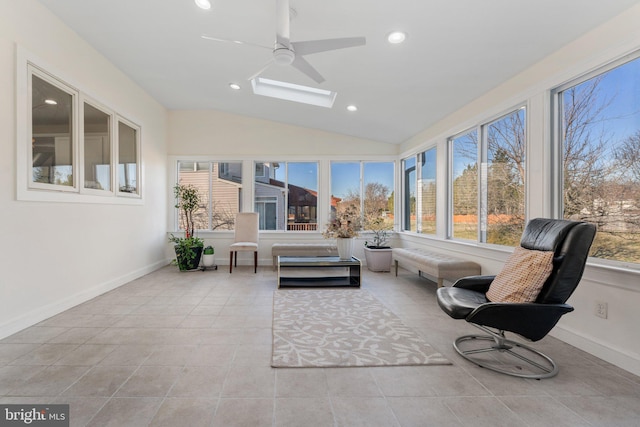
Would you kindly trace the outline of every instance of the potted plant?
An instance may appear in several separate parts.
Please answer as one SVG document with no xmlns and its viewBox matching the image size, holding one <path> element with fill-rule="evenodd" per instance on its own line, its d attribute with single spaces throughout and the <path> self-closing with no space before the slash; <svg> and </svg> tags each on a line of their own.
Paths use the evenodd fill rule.
<svg viewBox="0 0 640 427">
<path fill-rule="evenodd" d="M 368 241 L 365 242 L 365 258 L 368 270 L 380 272 L 387 272 L 391 270 L 392 256 L 391 246 L 387 246 L 388 238 L 388 234 L 392 227 L 385 221 L 383 217 L 378 216 L 366 222 L 366 228 L 370 230 L 373 234 L 373 245 L 369 245 Z"/>
<path fill-rule="evenodd" d="M 209 245 L 209 246 L 205 247 L 203 253 L 202 262 L 203 266 L 209 268 L 214 266 L 215 264 L 215 260 L 214 249 L 213 247 Z"/>
<path fill-rule="evenodd" d="M 345 208 L 337 211 L 333 220 L 328 223 L 323 235 L 326 238 L 336 238 L 336 242 L 340 259 L 349 260 L 352 258 L 353 250 L 353 238 L 358 236 L 358 232 L 361 228 L 360 223 L 360 217 L 355 206 L 349 205 Z"/>
<path fill-rule="evenodd" d="M 175 208 L 179 209 L 180 214 L 184 220 L 185 230 L 185 237 L 177 237 L 172 234 L 169 240 L 174 246 L 176 257 L 174 261 L 182 272 L 199 268 L 202 252 L 204 245 L 204 241 L 194 235 L 195 229 L 193 214 L 200 208 L 201 202 L 201 198 L 197 188 L 190 184 L 177 184 L 174 188 L 174 193 L 176 200 Z"/>
</svg>

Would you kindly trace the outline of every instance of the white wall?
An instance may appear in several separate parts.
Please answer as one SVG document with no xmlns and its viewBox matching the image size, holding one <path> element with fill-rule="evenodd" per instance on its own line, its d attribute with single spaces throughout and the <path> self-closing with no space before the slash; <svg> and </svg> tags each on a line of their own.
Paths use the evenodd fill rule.
<svg viewBox="0 0 640 427">
<path fill-rule="evenodd" d="M 529 218 L 551 215 L 550 177 L 552 173 L 550 163 L 550 90 L 557 86 L 640 49 L 640 6 L 636 6 L 623 14 L 586 34 L 542 61 L 402 144 L 401 157 L 437 145 L 440 160 L 446 159 L 446 138 L 506 111 L 523 102 L 527 102 L 529 135 L 527 204 Z M 577 309 L 563 318 L 551 334 L 640 376 L 640 335 L 637 330 L 640 323 L 640 269 L 609 268 L 594 261 L 588 265 L 582 282 L 569 302 Z M 451 253 L 465 253 L 481 263 L 485 274 L 497 273 L 508 254 L 498 249 L 484 248 L 473 245 L 458 245 L 439 239 L 430 239 L 426 244 Z M 608 302 L 609 317 L 605 320 L 594 316 L 595 301 Z M 414 246 L 425 244 L 425 239 L 402 235 L 403 244 Z M 443 185 L 447 175 L 443 173 L 440 177 Z M 445 227 L 439 227 L 443 237 Z M 443 198 L 438 205 L 445 206 Z M 444 197 L 444 186 L 440 194 Z M 445 214 L 444 208 L 439 214 Z"/>
<path fill-rule="evenodd" d="M 167 115 L 166 110 L 81 39 L 38 2 L 31 0 L 1 0 L 0 6 L 0 134 L 0 338 L 8 335 L 161 266 L 166 263 L 165 249 L 167 201 L 166 154 Z M 27 124 L 16 124 L 16 97 L 28 96 L 16 87 L 17 45 L 40 59 L 53 73 L 141 126 L 143 165 L 143 203 L 137 205 L 20 201 L 16 197 L 16 141 L 19 127 Z"/>
<path fill-rule="evenodd" d="M 275 155 L 280 161 L 285 156 L 319 156 L 352 155 L 356 156 L 383 155 L 396 157 L 398 148 L 394 145 L 337 134 L 221 112 L 197 110 L 198 111 L 172 111 L 169 115 L 169 155 L 195 155 L 237 157 L 248 156 L 270 158 Z"/>
</svg>

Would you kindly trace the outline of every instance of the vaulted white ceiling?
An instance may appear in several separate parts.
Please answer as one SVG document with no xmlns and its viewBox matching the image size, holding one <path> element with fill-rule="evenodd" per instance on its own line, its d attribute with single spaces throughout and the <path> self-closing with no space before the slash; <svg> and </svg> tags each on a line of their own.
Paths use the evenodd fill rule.
<svg viewBox="0 0 640 427">
<path fill-rule="evenodd" d="M 168 109 L 213 109 L 390 143 L 402 142 L 588 31 L 639 2 L 632 0 L 290 0 L 296 16 L 291 20 L 291 41 L 360 36 L 366 36 L 366 46 L 309 55 L 305 57 L 327 80 L 320 85 L 291 67 L 270 66 L 262 77 L 331 90 L 338 93 L 334 106 L 330 109 L 253 95 L 248 79 L 271 59 L 271 51 L 259 47 L 206 40 L 203 35 L 273 47 L 276 25 L 275 0 L 212 0 L 213 6 L 208 12 L 198 8 L 192 0 L 39 0 L 63 21 Z M 392 45 L 386 41 L 387 33 L 400 29 L 409 34 L 404 44 Z M 234 92 L 228 86 L 233 82 L 240 84 L 242 89 Z M 345 110 L 350 103 L 359 106 L 355 113 Z"/>
</svg>

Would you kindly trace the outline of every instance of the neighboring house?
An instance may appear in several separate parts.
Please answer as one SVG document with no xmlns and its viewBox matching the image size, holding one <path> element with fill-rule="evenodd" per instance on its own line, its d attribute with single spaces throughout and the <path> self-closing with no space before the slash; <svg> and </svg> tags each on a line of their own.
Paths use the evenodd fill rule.
<svg viewBox="0 0 640 427">
<path fill-rule="evenodd" d="M 194 219 L 197 229 L 226 230 L 232 230 L 236 213 L 241 210 L 242 190 L 240 165 L 236 163 L 213 163 L 213 168 L 210 175 L 208 169 L 189 171 L 180 170 L 180 184 L 191 184 L 197 187 L 203 196 L 203 207 L 196 214 Z M 212 194 L 212 201 L 208 199 Z M 211 216 L 211 224 L 208 223 Z M 208 214 L 211 208 L 211 215 Z"/>
</svg>

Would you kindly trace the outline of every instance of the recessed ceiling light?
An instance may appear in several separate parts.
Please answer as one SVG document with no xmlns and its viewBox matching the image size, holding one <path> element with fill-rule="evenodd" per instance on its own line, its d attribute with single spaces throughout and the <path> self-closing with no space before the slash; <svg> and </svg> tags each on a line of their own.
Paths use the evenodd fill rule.
<svg viewBox="0 0 640 427">
<path fill-rule="evenodd" d="M 394 31 L 389 34 L 387 38 L 389 42 L 389 43 L 396 44 L 402 43 L 406 38 L 406 33 L 399 31 Z"/>
<path fill-rule="evenodd" d="M 346 108 L 348 111 L 353 112 L 357 111 L 358 110 L 357 106 L 353 105 L 348 105 Z"/>
<path fill-rule="evenodd" d="M 57 101 L 56 101 L 53 99 L 45 99 L 44 102 L 49 105 L 57 105 Z"/>
<path fill-rule="evenodd" d="M 239 84 L 235 83 L 230 83 L 229 86 L 231 89 L 236 90 L 240 90 L 241 88 L 241 86 Z"/>
<path fill-rule="evenodd" d="M 211 8 L 211 4 L 209 0 L 194 0 L 196 5 L 202 9 L 207 10 L 208 10 Z"/>
</svg>

